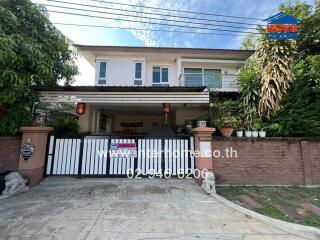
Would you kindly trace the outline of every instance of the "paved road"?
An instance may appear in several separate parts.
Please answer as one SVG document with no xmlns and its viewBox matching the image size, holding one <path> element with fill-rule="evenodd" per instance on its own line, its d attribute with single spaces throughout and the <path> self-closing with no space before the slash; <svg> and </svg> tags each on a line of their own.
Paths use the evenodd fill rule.
<svg viewBox="0 0 320 240">
<path fill-rule="evenodd" d="M 121 239 L 149 240 L 154 239 L 190 239 L 253 240 L 257 239 L 262 240 L 297 240 L 302 239 L 275 227 L 251 218 L 228 207 L 207 195 L 199 188 L 193 180 L 165 179 L 137 179 L 133 180 L 123 179 L 70 179 L 48 178 L 40 185 L 9 199 L 0 200 L 0 239 L 74 239 L 78 240 Z"/>
</svg>

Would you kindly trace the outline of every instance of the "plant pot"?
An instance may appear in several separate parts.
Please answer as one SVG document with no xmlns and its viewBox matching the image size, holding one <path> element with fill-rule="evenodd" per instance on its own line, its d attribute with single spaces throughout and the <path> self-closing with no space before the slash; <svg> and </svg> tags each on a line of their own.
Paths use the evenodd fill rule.
<svg viewBox="0 0 320 240">
<path fill-rule="evenodd" d="M 206 127 L 206 124 L 207 122 L 203 120 L 199 120 L 198 122 L 197 120 L 197 127 L 202 127 L 202 128 Z"/>
<path fill-rule="evenodd" d="M 260 130 L 259 133 L 259 137 L 264 138 L 266 137 L 266 131 L 262 130 Z"/>
<path fill-rule="evenodd" d="M 219 128 L 220 133 L 225 137 L 231 137 L 232 134 L 234 129 L 232 128 Z"/>
<path fill-rule="evenodd" d="M 252 131 L 248 130 L 246 131 L 245 132 L 245 137 L 251 137 L 252 135 Z"/>
<path fill-rule="evenodd" d="M 239 137 L 243 137 L 243 131 L 241 130 L 237 130 L 236 132 L 236 136 Z"/>
<path fill-rule="evenodd" d="M 253 132 L 252 130 L 252 137 L 256 137 L 254 138 L 258 137 L 258 131 L 254 130 Z"/>
</svg>

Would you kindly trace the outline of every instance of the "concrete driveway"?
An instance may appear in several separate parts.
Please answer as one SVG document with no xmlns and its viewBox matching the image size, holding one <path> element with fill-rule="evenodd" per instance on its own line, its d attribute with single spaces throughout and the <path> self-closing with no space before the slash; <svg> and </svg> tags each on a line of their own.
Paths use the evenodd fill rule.
<svg viewBox="0 0 320 240">
<path fill-rule="evenodd" d="M 74 239 L 78 240 L 121 239 L 194 239 L 251 240 L 255 239 L 264 240 L 275 240 L 286 239 L 297 240 L 301 238 L 250 217 L 234 210 L 219 202 L 202 191 L 193 180 L 165 179 L 82 179 L 48 178 L 40 185 L 33 188 L 26 192 L 5 200 L 0 200 L 0 239 Z"/>
</svg>

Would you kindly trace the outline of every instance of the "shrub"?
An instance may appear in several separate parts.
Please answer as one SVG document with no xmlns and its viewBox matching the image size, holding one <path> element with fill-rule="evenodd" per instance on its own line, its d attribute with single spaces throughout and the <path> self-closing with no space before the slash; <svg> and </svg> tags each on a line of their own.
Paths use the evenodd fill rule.
<svg viewBox="0 0 320 240">
<path fill-rule="evenodd" d="M 51 124 L 50 124 L 54 129 L 54 133 L 57 134 L 76 134 L 79 132 L 79 128 L 78 121 L 77 117 L 73 116 L 58 115 L 54 117 Z"/>
</svg>

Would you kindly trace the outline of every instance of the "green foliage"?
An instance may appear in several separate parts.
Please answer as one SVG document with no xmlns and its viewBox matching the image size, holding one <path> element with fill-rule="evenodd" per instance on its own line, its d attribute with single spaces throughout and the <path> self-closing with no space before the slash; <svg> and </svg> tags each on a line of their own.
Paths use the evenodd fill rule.
<svg viewBox="0 0 320 240">
<path fill-rule="evenodd" d="M 56 115 L 58 116 L 54 116 L 54 117 L 51 124 L 50 124 L 54 129 L 54 133 L 57 134 L 77 134 L 79 131 L 78 119 L 77 118 L 73 116 L 61 115 Z"/>
<path fill-rule="evenodd" d="M 320 0 L 316 0 L 315 9 L 316 12 L 320 12 Z"/>
<path fill-rule="evenodd" d="M 285 221 L 298 223 L 300 224 L 318 227 L 320 224 L 320 217 L 314 213 L 310 211 L 301 211 L 301 204 L 308 202 L 319 206 L 319 202 L 320 188 L 310 188 L 293 186 L 287 187 L 265 187 L 267 186 L 261 187 L 255 186 L 251 187 L 245 186 L 233 186 L 229 187 L 217 187 L 217 193 L 236 203 L 245 207 L 247 207 L 243 202 L 239 201 L 239 195 L 247 195 L 252 198 L 263 207 L 254 210 L 267 216 Z M 278 204 L 282 204 L 296 210 L 300 214 L 304 216 L 304 220 L 297 220 L 287 215 L 287 213 L 280 210 L 277 207 Z M 223 182 L 223 179 L 220 180 Z"/>
<path fill-rule="evenodd" d="M 294 1 L 289 0 L 279 5 L 279 10 L 287 14 L 295 17 L 299 19 L 299 20 L 303 20 L 304 19 L 310 15 L 312 11 L 312 6 L 311 6 L 305 1 L 296 0 Z"/>
<path fill-rule="evenodd" d="M 317 12 L 303 19 L 300 25 L 297 42 L 299 55 L 299 59 L 304 58 L 308 55 L 319 55 L 320 53 L 320 12 Z"/>
<path fill-rule="evenodd" d="M 28 0 L 12 0 L 3 2 L 0 6 L 0 113 L 0 134 L 17 134 L 21 125 L 30 124 L 31 118 L 31 109 L 36 97 L 35 93 L 31 89 L 31 85 L 56 85 L 58 81 L 65 80 L 65 84 L 70 84 L 74 75 L 78 72 L 74 62 L 75 52 L 71 49 L 68 39 L 52 25 L 48 19 L 45 9 L 39 7 Z"/>
<path fill-rule="evenodd" d="M 320 55 L 315 56 L 309 56 L 305 59 L 298 62 L 295 66 L 294 70 L 296 78 L 284 100 L 283 106 L 272 122 L 281 126 L 275 134 L 275 135 L 290 136 L 320 136 Z"/>
<path fill-rule="evenodd" d="M 252 50 L 256 49 L 258 42 L 258 38 L 256 34 L 250 33 L 244 38 L 244 39 L 241 46 L 241 49 L 246 50 Z"/>
<path fill-rule="evenodd" d="M 268 131 L 268 135 L 279 136 L 320 136 L 320 102 L 319 97 L 320 93 L 319 89 L 320 69 L 320 16 L 319 12 L 312 13 L 312 7 L 304 1 L 289 1 L 280 5 L 279 8 L 284 13 L 291 15 L 300 19 L 299 32 L 297 41 L 285 41 L 281 40 L 271 41 L 267 41 L 264 34 L 259 40 L 258 52 L 253 57 L 241 70 L 238 80 L 242 97 L 242 108 L 244 113 L 245 125 L 250 125 L 250 119 L 246 113 L 250 112 L 248 104 L 251 95 L 247 95 L 250 89 L 254 89 L 254 80 L 256 76 L 261 79 L 259 90 L 260 100 L 259 109 L 264 121 L 262 124 Z M 258 118 L 253 117 L 251 122 L 254 128 L 257 128 L 257 124 Z M 251 62 L 259 64 L 260 69 L 254 69 Z M 245 97 L 248 99 L 244 102 Z M 251 99 L 253 103 L 255 99 Z"/>
<path fill-rule="evenodd" d="M 254 59 L 250 59 L 242 69 L 241 67 L 237 80 L 237 82 L 241 96 L 240 101 L 241 99 L 241 107 L 243 111 L 243 115 L 244 119 L 247 123 L 251 125 L 252 121 L 257 118 L 258 112 L 259 97 L 260 81 L 260 76 L 259 67 L 257 63 Z"/>
<path fill-rule="evenodd" d="M 213 102 L 212 100 L 213 105 L 212 112 L 213 117 L 212 122 L 209 126 L 219 127 L 217 128 L 226 127 L 230 127 L 234 128 L 239 126 L 240 124 L 239 109 L 239 101 L 230 100 L 221 98 L 214 98 Z"/>
<path fill-rule="evenodd" d="M 235 128 L 239 126 L 240 119 L 235 116 L 227 115 L 225 116 L 223 116 L 217 119 L 216 120 L 216 127 L 221 128 Z"/>
<path fill-rule="evenodd" d="M 78 120 L 78 116 L 75 111 L 76 107 L 74 104 L 62 103 L 37 103 L 34 107 L 34 115 L 41 118 L 45 119 L 46 125 L 54 128 L 54 134 L 77 134 L 79 130 Z"/>
<path fill-rule="evenodd" d="M 304 18 L 301 22 L 299 28 L 299 33 L 297 41 L 298 50 L 293 71 L 295 78 L 288 93 L 284 99 L 282 108 L 271 122 L 279 127 L 271 133 L 277 136 L 320 136 L 320 41 L 320 20 L 319 11 L 313 14 Z"/>
</svg>

